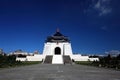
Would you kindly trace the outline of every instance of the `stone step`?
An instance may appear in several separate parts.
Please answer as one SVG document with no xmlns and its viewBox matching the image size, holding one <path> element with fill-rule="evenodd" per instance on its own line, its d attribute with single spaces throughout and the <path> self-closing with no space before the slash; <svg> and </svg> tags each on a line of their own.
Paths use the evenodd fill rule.
<svg viewBox="0 0 120 80">
<path fill-rule="evenodd" d="M 69 55 L 64 55 L 63 58 L 64 64 L 71 64 L 72 63 L 71 59 Z"/>
<path fill-rule="evenodd" d="M 53 56 L 46 56 L 44 63 L 45 63 L 48 64 L 46 63 L 51 64 L 52 62 L 52 60 Z"/>
<path fill-rule="evenodd" d="M 63 64 L 63 59 L 62 55 L 53 55 L 52 64 Z"/>
</svg>

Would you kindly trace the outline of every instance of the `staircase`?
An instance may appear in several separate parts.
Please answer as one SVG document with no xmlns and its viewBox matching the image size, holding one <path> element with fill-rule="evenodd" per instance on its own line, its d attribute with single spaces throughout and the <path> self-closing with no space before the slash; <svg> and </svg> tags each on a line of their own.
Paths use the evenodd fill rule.
<svg viewBox="0 0 120 80">
<path fill-rule="evenodd" d="M 51 64 L 52 62 L 52 60 L 53 56 L 46 56 L 44 63 L 47 64 Z"/>
<path fill-rule="evenodd" d="M 72 64 L 72 62 L 70 56 L 64 55 L 63 58 L 64 64 Z"/>
<path fill-rule="evenodd" d="M 65 56 L 61 55 L 47 55 L 44 61 L 45 64 L 72 64 L 72 63 L 71 59 L 69 55 L 63 55 Z"/>
<path fill-rule="evenodd" d="M 54 55 L 52 60 L 52 64 L 63 64 L 63 59 L 62 55 Z"/>
</svg>

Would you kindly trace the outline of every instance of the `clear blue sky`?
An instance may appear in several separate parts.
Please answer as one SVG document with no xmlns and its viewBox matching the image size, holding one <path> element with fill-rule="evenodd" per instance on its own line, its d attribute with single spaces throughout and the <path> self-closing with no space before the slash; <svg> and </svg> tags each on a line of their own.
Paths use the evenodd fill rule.
<svg viewBox="0 0 120 80">
<path fill-rule="evenodd" d="M 21 50 L 29 52 L 33 52 L 38 49 L 41 54 L 44 46 L 44 42 L 47 36 L 54 34 L 57 28 L 59 27 L 62 34 L 69 36 L 72 45 L 73 51 L 74 52 L 82 53 L 87 54 L 100 54 L 110 50 L 120 50 L 120 4 L 119 6 L 120 0 L 0 0 L 0 48 L 3 48 L 5 52 L 10 52 L 19 49 L 23 49 Z"/>
</svg>

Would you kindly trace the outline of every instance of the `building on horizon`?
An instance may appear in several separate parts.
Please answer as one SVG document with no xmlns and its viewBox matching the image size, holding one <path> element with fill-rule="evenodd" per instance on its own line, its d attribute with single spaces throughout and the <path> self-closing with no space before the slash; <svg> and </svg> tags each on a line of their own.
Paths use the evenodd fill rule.
<svg viewBox="0 0 120 80">
<path fill-rule="evenodd" d="M 45 40 L 43 52 L 42 54 L 35 54 L 32 56 L 26 56 L 26 58 L 19 58 L 18 56 L 16 60 L 25 61 L 43 61 L 43 63 L 57 64 L 72 63 L 72 61 L 95 61 L 100 59 L 96 58 L 91 58 L 88 56 L 83 56 L 80 54 L 73 54 L 72 49 L 71 43 L 69 38 L 60 33 L 59 29 L 57 29 L 55 33 L 56 34 L 51 35 L 53 36 L 48 36 L 46 40 Z"/>
</svg>

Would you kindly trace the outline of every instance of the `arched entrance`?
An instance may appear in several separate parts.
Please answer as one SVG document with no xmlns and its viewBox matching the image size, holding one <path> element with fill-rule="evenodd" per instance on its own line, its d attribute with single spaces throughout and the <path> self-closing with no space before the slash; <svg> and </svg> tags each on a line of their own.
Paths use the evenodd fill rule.
<svg viewBox="0 0 120 80">
<path fill-rule="evenodd" d="M 61 53 L 61 49 L 58 47 L 56 47 L 55 50 L 55 55 L 60 55 Z"/>
</svg>

